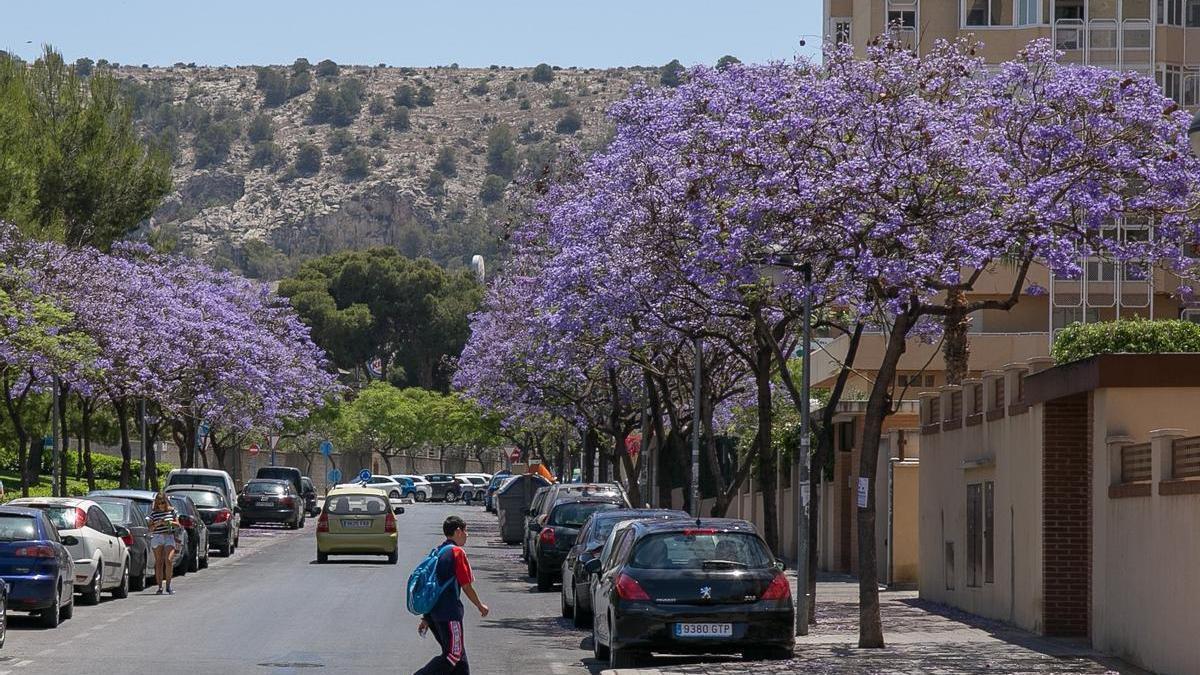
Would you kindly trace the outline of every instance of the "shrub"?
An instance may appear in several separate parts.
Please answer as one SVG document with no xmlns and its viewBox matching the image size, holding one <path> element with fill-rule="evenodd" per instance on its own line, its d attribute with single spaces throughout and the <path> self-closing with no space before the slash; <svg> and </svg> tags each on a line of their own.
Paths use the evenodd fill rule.
<svg viewBox="0 0 1200 675">
<path fill-rule="evenodd" d="M 385 145 L 387 141 L 387 132 L 380 127 L 376 126 L 371 128 L 368 138 L 368 143 L 373 147 L 379 147 Z"/>
<path fill-rule="evenodd" d="M 267 167 L 273 168 L 279 164 L 282 155 L 278 146 L 270 141 L 262 141 L 255 144 L 252 150 L 249 161 L 250 166 L 254 168 Z"/>
<path fill-rule="evenodd" d="M 194 160 L 195 168 L 200 169 L 220 164 L 227 158 L 232 142 L 237 136 L 239 132 L 236 120 L 229 119 L 218 122 L 207 122 L 198 128 L 193 140 Z"/>
<path fill-rule="evenodd" d="M 553 109 L 556 108 L 563 108 L 568 106 L 570 101 L 569 95 L 564 91 L 560 89 L 556 89 L 551 92 L 549 107 Z"/>
<path fill-rule="evenodd" d="M 497 124 L 491 128 L 488 135 L 486 157 L 487 157 L 486 168 L 489 174 L 496 175 L 510 180 L 516 168 L 517 155 L 513 140 L 513 133 L 511 128 L 504 124 Z"/>
<path fill-rule="evenodd" d="M 452 148 L 448 146 L 445 146 L 440 149 L 433 168 L 444 177 L 452 177 L 457 176 L 457 163 L 455 154 Z"/>
<path fill-rule="evenodd" d="M 263 141 L 269 141 L 273 139 L 274 130 L 274 126 L 271 120 L 267 115 L 259 114 L 252 119 L 247 128 L 247 138 L 252 143 L 257 143 Z"/>
<path fill-rule="evenodd" d="M 439 171 L 435 170 L 429 174 L 425 188 L 428 195 L 436 197 L 444 196 L 446 193 L 445 183 L 447 178 Z"/>
<path fill-rule="evenodd" d="M 491 204 L 498 201 L 503 198 L 508 183 L 507 179 L 501 176 L 493 174 L 489 174 L 483 181 L 479 195 L 481 200 L 485 204 Z"/>
<path fill-rule="evenodd" d="M 256 69 L 257 73 L 256 89 L 264 93 L 264 105 L 271 107 L 280 105 L 286 101 L 288 96 L 288 82 L 286 77 L 274 68 L 262 67 Z"/>
<path fill-rule="evenodd" d="M 298 73 L 294 73 L 289 81 L 288 90 L 288 98 L 294 98 L 307 92 L 311 89 L 312 75 L 307 70 Z"/>
<path fill-rule="evenodd" d="M 509 81 L 505 86 L 501 94 L 501 99 L 506 100 L 517 97 L 519 93 L 518 87 L 515 81 Z"/>
<path fill-rule="evenodd" d="M 518 106 L 520 110 L 526 111 L 531 109 L 531 104 L 528 98 L 522 98 L 519 102 Z"/>
<path fill-rule="evenodd" d="M 582 128 L 583 122 L 581 115 L 574 109 L 569 109 L 556 124 L 555 131 L 560 134 L 574 134 Z"/>
<path fill-rule="evenodd" d="M 309 116 L 310 123 L 317 124 L 329 123 L 333 118 L 338 105 L 338 98 L 334 91 L 329 86 L 323 85 L 315 93 L 310 107 Z"/>
<path fill-rule="evenodd" d="M 355 147 L 350 149 L 345 152 L 342 158 L 342 172 L 345 177 L 352 179 L 359 179 L 364 178 L 369 175 L 370 171 L 369 157 L 363 149 Z"/>
<path fill-rule="evenodd" d="M 322 155 L 321 151 L 316 145 L 309 143 L 305 143 L 300 146 L 297 153 L 295 161 L 295 169 L 301 175 L 309 176 L 317 174 L 320 171 Z"/>
<path fill-rule="evenodd" d="M 487 79 L 481 79 L 469 88 L 468 92 L 472 95 L 479 96 L 483 96 L 489 93 L 490 89 Z"/>
<path fill-rule="evenodd" d="M 407 131 L 411 128 L 411 124 L 409 114 L 409 109 L 405 107 L 397 107 L 392 110 L 387 119 L 386 125 L 390 128 L 402 132 Z"/>
<path fill-rule="evenodd" d="M 532 70 L 531 78 L 534 82 L 543 83 L 548 83 L 552 82 L 555 76 L 554 72 L 551 66 L 545 63 L 540 63 Z"/>
<path fill-rule="evenodd" d="M 360 112 L 362 103 L 363 87 L 360 81 L 353 78 L 344 82 L 338 87 L 332 116 L 330 121 L 333 125 L 343 127 L 350 125 Z"/>
<path fill-rule="evenodd" d="M 416 92 L 412 86 L 406 84 L 401 86 L 396 89 L 393 95 L 393 102 L 395 106 L 409 108 L 415 107 L 415 100 Z"/>
<path fill-rule="evenodd" d="M 306 58 L 300 57 L 295 60 L 291 68 L 292 75 L 297 75 L 303 73 L 309 73 L 311 69 L 311 64 Z"/>
<path fill-rule="evenodd" d="M 1148 320 L 1136 319 L 1128 320 L 1069 325 L 1058 332 L 1052 348 L 1052 355 L 1057 363 L 1067 363 L 1106 353 L 1147 353 L 1200 352 L 1200 324 L 1179 320 Z"/>
<path fill-rule="evenodd" d="M 715 67 L 719 70 L 724 70 L 732 65 L 741 64 L 740 60 L 734 56 L 730 55 L 725 55 L 718 60 Z"/>
<path fill-rule="evenodd" d="M 354 144 L 354 137 L 347 129 L 335 129 L 330 135 L 327 149 L 329 153 L 334 155 L 341 154 L 342 151 Z"/>
<path fill-rule="evenodd" d="M 368 108 L 371 115 L 380 115 L 387 111 L 387 103 L 385 98 L 381 95 L 376 94 L 371 99 Z"/>
<path fill-rule="evenodd" d="M 319 77 L 336 77 L 339 73 L 340 70 L 338 64 L 328 58 L 319 62 L 316 67 L 316 75 Z"/>
<path fill-rule="evenodd" d="M 422 85 L 419 89 L 416 96 L 416 104 L 421 107 L 429 107 L 434 105 L 434 99 L 435 93 L 431 86 L 426 85 Z"/>
<path fill-rule="evenodd" d="M 676 59 L 659 68 L 660 82 L 663 86 L 672 87 L 678 87 L 682 82 L 682 75 L 685 70 L 681 63 Z"/>
<path fill-rule="evenodd" d="M 75 71 L 79 77 L 86 77 L 90 76 L 94 68 L 94 62 L 89 58 L 83 57 L 75 60 Z"/>
</svg>

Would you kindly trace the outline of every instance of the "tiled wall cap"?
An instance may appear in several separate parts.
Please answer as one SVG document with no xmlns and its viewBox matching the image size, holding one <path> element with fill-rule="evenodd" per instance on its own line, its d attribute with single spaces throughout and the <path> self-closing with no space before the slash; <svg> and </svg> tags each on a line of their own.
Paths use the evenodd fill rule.
<svg viewBox="0 0 1200 675">
<path fill-rule="evenodd" d="M 1030 371 L 1034 373 L 1040 372 L 1054 366 L 1055 362 L 1052 357 L 1045 356 L 1041 357 L 1035 357 L 1028 359 L 1027 363 Z"/>
<path fill-rule="evenodd" d="M 964 388 L 974 384 L 981 384 L 984 380 L 980 377 L 975 378 L 967 378 L 961 381 Z"/>
<path fill-rule="evenodd" d="M 1151 439 L 1164 438 L 1186 437 L 1188 435 L 1187 430 L 1176 428 L 1164 428 L 1160 429 L 1152 430 L 1149 435 Z"/>
<path fill-rule="evenodd" d="M 919 399 L 923 401 L 930 400 L 941 397 L 939 392 L 931 392 L 927 391 L 925 392 L 920 392 L 918 395 Z"/>
<path fill-rule="evenodd" d="M 1106 436 L 1106 445 L 1131 445 L 1135 443 L 1135 439 L 1130 436 L 1123 434 L 1114 434 Z"/>
<path fill-rule="evenodd" d="M 962 385 L 944 385 L 938 388 L 938 392 L 944 392 L 951 393 L 957 391 L 962 391 Z"/>
<path fill-rule="evenodd" d="M 991 379 L 1005 376 L 1003 370 L 990 370 L 983 373 L 983 377 L 986 379 Z"/>
<path fill-rule="evenodd" d="M 1009 363 L 1004 365 L 1002 369 L 1005 372 L 1015 370 L 1029 370 L 1028 364 L 1024 362 L 1016 362 L 1014 363 Z"/>
</svg>

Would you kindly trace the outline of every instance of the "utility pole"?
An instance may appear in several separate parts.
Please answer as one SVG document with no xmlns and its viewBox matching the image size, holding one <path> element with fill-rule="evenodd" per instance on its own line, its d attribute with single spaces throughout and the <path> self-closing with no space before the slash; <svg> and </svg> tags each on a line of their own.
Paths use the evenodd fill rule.
<svg viewBox="0 0 1200 675">
<path fill-rule="evenodd" d="M 797 564 L 797 596 L 795 604 L 796 612 L 796 635 L 808 635 L 809 595 L 808 580 L 809 546 L 810 462 L 810 366 L 812 301 L 811 284 L 811 265 L 805 262 L 801 267 L 804 280 L 804 299 L 802 337 L 803 360 L 802 365 L 801 398 L 800 443 L 798 462 L 797 516 L 796 520 Z"/>
<path fill-rule="evenodd" d="M 691 471 L 691 500 L 695 516 L 698 520 L 701 515 L 699 481 L 699 461 L 701 414 L 700 416 L 702 369 L 702 339 L 697 335 L 694 339 L 694 358 L 693 417 Z"/>
<path fill-rule="evenodd" d="M 59 377 L 55 375 L 52 379 L 52 404 L 53 408 L 51 417 L 52 429 L 52 481 L 51 494 L 56 497 L 65 496 L 60 489 L 60 479 L 63 470 L 62 463 L 61 445 L 59 407 L 60 385 Z"/>
<path fill-rule="evenodd" d="M 148 439 L 147 435 L 146 402 L 143 396 L 139 402 L 140 448 L 141 469 L 139 476 L 139 487 L 144 490 L 147 489 L 149 475 L 146 460 L 148 455 L 147 450 Z"/>
</svg>

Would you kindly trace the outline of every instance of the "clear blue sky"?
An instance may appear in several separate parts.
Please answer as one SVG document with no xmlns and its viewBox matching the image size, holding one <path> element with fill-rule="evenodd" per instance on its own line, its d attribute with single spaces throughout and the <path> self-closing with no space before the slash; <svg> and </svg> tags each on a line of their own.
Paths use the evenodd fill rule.
<svg viewBox="0 0 1200 675">
<path fill-rule="evenodd" d="M 4 20 L 0 25 L 0 48 L 31 58 L 43 44 L 51 44 L 71 60 L 83 55 L 128 64 L 168 65 L 177 62 L 223 65 L 289 63 L 301 55 L 313 62 L 327 57 L 346 64 L 443 65 L 456 62 L 465 67 L 498 65 L 531 66 L 543 61 L 560 66 L 602 67 L 626 65 L 659 65 L 677 57 L 685 64 L 712 63 L 728 52 L 747 62 L 788 59 L 801 52 L 813 56 L 820 32 L 822 0 L 599 0 L 585 3 L 578 0 L 442 0 L 436 3 L 407 0 L 181 0 L 29 1 L 6 3 Z"/>
</svg>

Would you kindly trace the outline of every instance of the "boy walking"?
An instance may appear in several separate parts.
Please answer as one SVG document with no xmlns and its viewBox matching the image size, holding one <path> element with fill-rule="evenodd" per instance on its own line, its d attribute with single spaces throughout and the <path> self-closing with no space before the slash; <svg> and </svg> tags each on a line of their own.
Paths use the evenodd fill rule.
<svg viewBox="0 0 1200 675">
<path fill-rule="evenodd" d="M 457 582 L 446 587 L 430 612 L 421 618 L 417 631 L 423 636 L 426 631 L 431 631 L 441 647 L 441 653 L 413 675 L 430 675 L 448 673 L 459 675 L 469 675 L 469 668 L 465 651 L 463 628 L 464 607 L 460 597 L 460 589 L 485 618 L 489 612 L 488 607 L 480 601 L 473 587 L 473 575 L 464 548 L 467 538 L 466 524 L 461 517 L 449 515 L 443 523 L 443 532 L 446 538 L 439 553 L 436 568 L 437 581 L 442 584 L 453 578 Z"/>
</svg>

